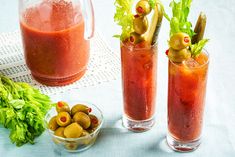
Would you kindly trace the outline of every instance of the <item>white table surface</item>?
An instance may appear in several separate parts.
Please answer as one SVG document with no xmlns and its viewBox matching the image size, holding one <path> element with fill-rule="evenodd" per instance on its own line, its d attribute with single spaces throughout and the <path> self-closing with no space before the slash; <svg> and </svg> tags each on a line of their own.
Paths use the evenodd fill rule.
<svg viewBox="0 0 235 157">
<path fill-rule="evenodd" d="M 122 128 L 120 119 L 122 114 L 122 97 L 120 79 L 106 83 L 103 83 L 94 87 L 85 88 L 73 91 L 66 95 L 76 98 L 78 95 L 80 99 L 95 102 L 103 110 L 105 118 L 105 123 L 100 135 L 95 145 L 87 151 L 77 154 L 59 154 L 54 152 L 48 136 L 46 132 L 36 140 L 36 145 L 27 144 L 21 147 L 17 147 L 11 144 L 8 137 L 9 133 L 6 129 L 0 128 L 0 157 L 40 157 L 67 156 L 94 157 L 92 156 L 109 157 L 154 157 L 159 156 L 166 157 L 170 156 L 209 157 L 235 157 L 235 94 L 234 90 L 235 84 L 235 52 L 232 50 L 235 43 L 235 0 L 219 0 L 215 1 L 195 0 L 191 12 L 190 17 L 192 21 L 196 21 L 197 16 L 202 9 L 207 14 L 208 20 L 206 35 L 211 40 L 206 47 L 210 54 L 210 66 L 207 90 L 207 97 L 204 121 L 203 140 L 199 149 L 191 153 L 178 153 L 174 152 L 168 148 L 165 141 L 165 137 L 167 130 L 166 99 L 167 101 L 167 59 L 164 54 L 167 44 L 169 26 L 166 20 L 164 20 L 160 34 L 159 41 L 158 76 L 158 90 L 157 99 L 156 124 L 150 131 L 143 133 L 132 133 Z M 102 33 L 106 41 L 115 52 L 119 55 L 119 41 L 111 37 L 118 32 L 118 28 L 113 21 L 114 8 L 113 4 L 115 0 L 93 0 L 96 17 L 96 27 L 98 31 Z M 19 29 L 18 24 L 17 1 L 13 0 L 0 0 L 0 32 L 7 32 Z M 171 0 L 162 0 L 168 12 L 170 11 L 168 5 Z M 53 96 L 53 100 L 57 100 L 67 96 L 61 95 Z"/>
</svg>

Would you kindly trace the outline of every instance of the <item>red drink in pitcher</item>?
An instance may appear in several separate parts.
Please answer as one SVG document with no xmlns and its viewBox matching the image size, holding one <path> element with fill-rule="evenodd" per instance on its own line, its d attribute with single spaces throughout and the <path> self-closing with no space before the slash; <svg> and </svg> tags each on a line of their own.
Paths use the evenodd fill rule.
<svg viewBox="0 0 235 157">
<path fill-rule="evenodd" d="M 22 7 L 20 15 L 20 23 L 25 57 L 27 65 L 30 70 L 33 77 L 38 81 L 44 84 L 53 86 L 58 85 L 65 85 L 80 79 L 84 74 L 87 68 L 87 65 L 89 60 L 90 44 L 89 40 L 84 38 L 85 30 L 85 21 L 80 3 L 76 3 L 71 1 L 59 0 L 43 0 L 33 5 L 23 8 L 24 3 L 21 4 Z"/>
</svg>

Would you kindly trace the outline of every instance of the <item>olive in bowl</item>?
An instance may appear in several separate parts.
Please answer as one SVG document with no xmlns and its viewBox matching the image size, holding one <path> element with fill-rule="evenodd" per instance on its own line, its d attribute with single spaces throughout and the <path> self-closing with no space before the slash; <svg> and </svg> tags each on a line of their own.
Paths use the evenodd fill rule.
<svg viewBox="0 0 235 157">
<path fill-rule="evenodd" d="M 71 103 L 66 102 L 66 110 L 63 109 L 59 111 L 56 107 L 51 109 L 45 116 L 45 122 L 47 130 L 52 139 L 55 149 L 59 151 L 78 152 L 85 150 L 89 148 L 94 144 L 97 137 L 99 133 L 103 123 L 103 117 L 102 113 L 98 107 L 91 103 L 83 102 L 69 102 Z M 77 104 L 75 105 L 69 105 L 71 104 Z"/>
</svg>

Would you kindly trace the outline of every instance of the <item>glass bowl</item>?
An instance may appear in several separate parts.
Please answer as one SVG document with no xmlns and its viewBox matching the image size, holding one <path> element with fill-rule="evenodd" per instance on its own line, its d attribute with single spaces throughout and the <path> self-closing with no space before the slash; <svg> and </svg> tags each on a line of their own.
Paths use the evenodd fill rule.
<svg viewBox="0 0 235 157">
<path fill-rule="evenodd" d="M 94 144 L 102 126 L 103 122 L 103 115 L 100 109 L 95 105 L 91 103 L 87 102 L 80 101 L 72 102 L 67 101 L 71 109 L 74 105 L 79 104 L 83 104 L 93 109 L 92 110 L 90 113 L 90 114 L 94 114 L 99 120 L 99 124 L 95 131 L 86 136 L 81 137 L 77 138 L 65 138 L 54 135 L 54 131 L 53 131 L 48 128 L 48 124 L 50 120 L 53 116 L 57 115 L 56 108 L 54 107 L 50 110 L 48 112 L 45 117 L 45 122 L 46 128 L 53 142 L 54 148 L 58 151 L 76 152 L 80 152 L 85 150 L 89 148 Z"/>
</svg>

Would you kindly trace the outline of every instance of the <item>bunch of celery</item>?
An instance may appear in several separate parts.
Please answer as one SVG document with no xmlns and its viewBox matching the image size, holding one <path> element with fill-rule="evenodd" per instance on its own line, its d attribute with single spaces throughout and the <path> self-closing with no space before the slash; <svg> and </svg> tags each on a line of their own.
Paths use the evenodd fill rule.
<svg viewBox="0 0 235 157">
<path fill-rule="evenodd" d="M 29 84 L 21 82 L 15 82 L 7 77 L 0 74 L 0 123 L 6 128 L 10 129 L 10 138 L 12 142 L 19 146 L 29 142 L 33 145 L 35 137 L 41 135 L 44 130 L 44 117 L 46 113 L 52 106 L 51 102 L 49 97 L 43 94 L 38 90 L 30 86 Z"/>
</svg>

